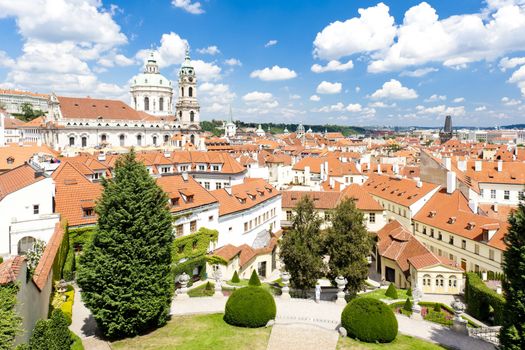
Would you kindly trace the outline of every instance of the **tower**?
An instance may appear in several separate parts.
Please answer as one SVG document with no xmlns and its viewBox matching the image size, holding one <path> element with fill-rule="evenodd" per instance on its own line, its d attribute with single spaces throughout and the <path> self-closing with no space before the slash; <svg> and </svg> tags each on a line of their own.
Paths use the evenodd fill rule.
<svg viewBox="0 0 525 350">
<path fill-rule="evenodd" d="M 153 51 L 152 51 L 148 57 L 143 73 L 133 77 L 130 85 L 131 101 L 131 106 L 138 111 L 143 111 L 156 116 L 165 116 L 173 114 L 173 90 L 171 81 L 161 74 Z"/>
<path fill-rule="evenodd" d="M 200 107 L 197 98 L 197 88 L 196 90 L 197 83 L 196 74 L 189 55 L 189 50 L 187 47 L 186 52 L 186 57 L 180 69 L 178 82 L 179 86 L 179 96 L 176 105 L 176 115 L 177 119 L 184 128 L 191 128 L 196 129 L 200 128 L 199 124 L 200 118 Z"/>
<path fill-rule="evenodd" d="M 225 124 L 225 136 L 229 138 L 234 137 L 235 137 L 236 133 L 236 126 L 233 122 L 232 117 L 232 110 L 230 105 L 229 119 L 228 123 Z"/>
<path fill-rule="evenodd" d="M 445 121 L 444 129 L 441 130 L 439 134 L 440 139 L 441 143 L 445 143 L 453 137 L 452 120 L 450 115 L 447 115 Z"/>
</svg>

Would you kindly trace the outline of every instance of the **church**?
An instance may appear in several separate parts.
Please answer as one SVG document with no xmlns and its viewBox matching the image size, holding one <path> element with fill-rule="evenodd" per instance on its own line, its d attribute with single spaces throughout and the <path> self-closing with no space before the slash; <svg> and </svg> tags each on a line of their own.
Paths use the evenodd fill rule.
<svg viewBox="0 0 525 350">
<path fill-rule="evenodd" d="M 175 104 L 173 99 L 174 89 L 170 80 L 161 74 L 153 51 L 148 58 L 143 72 L 132 78 L 130 86 L 131 106 L 119 100 L 58 96 L 54 93 L 49 96 L 49 112 L 45 116 L 33 121 L 30 128 L 24 128 L 24 139 L 37 139 L 60 151 L 72 152 L 90 149 L 120 149 L 132 147 L 145 148 L 159 148 L 174 149 L 186 147 L 194 149 L 203 149 L 204 145 L 200 137 L 200 107 L 197 98 L 197 76 L 189 55 L 189 50 L 186 50 L 186 55 L 178 74 L 178 96 Z"/>
</svg>

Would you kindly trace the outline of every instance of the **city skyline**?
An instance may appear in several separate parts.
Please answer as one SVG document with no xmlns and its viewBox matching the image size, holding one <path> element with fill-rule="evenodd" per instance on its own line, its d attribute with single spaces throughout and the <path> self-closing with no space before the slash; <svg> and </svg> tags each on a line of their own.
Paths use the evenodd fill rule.
<svg viewBox="0 0 525 350">
<path fill-rule="evenodd" d="M 197 75 L 202 120 L 226 119 L 232 106 L 235 118 L 247 122 L 269 122 L 356 125 L 441 126 L 446 114 L 452 115 L 455 125 L 490 126 L 523 123 L 525 87 L 525 38 L 519 34 L 525 30 L 525 1 L 422 2 L 416 1 L 363 2 L 352 4 L 333 1 L 301 2 L 254 1 L 247 4 L 240 1 L 219 2 L 215 0 L 197 2 L 186 0 L 135 2 L 113 1 L 40 1 L 20 3 L 0 0 L 0 34 L 6 39 L 0 47 L 0 87 L 21 89 L 70 96 L 87 96 L 120 99 L 129 104 L 129 83 L 132 77 L 142 71 L 144 60 L 153 48 L 163 74 L 174 82 L 188 44 Z"/>
</svg>

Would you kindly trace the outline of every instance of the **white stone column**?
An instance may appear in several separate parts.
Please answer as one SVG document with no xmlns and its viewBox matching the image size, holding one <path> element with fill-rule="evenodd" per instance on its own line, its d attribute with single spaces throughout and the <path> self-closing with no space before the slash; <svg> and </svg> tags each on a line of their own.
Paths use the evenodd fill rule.
<svg viewBox="0 0 525 350">
<path fill-rule="evenodd" d="M 179 278 L 180 287 L 177 291 L 176 299 L 185 299 L 189 298 L 187 291 L 188 290 L 187 285 L 189 281 L 190 277 L 184 271 L 183 273 Z"/>
<path fill-rule="evenodd" d="M 347 279 L 342 276 L 338 276 L 335 280 L 338 290 L 336 302 L 336 304 L 345 305 L 346 303 L 344 289 L 347 283 L 348 283 Z"/>
</svg>

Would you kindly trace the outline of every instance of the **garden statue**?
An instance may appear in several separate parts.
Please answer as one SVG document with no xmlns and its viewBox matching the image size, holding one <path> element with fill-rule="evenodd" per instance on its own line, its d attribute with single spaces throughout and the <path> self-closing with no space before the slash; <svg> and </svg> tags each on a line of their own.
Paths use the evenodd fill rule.
<svg viewBox="0 0 525 350">
<path fill-rule="evenodd" d="M 317 283 L 315 287 L 315 300 L 318 304 L 320 300 L 321 291 L 321 287 L 319 283 Z"/>
<path fill-rule="evenodd" d="M 177 298 L 181 299 L 185 299 L 189 297 L 187 293 L 188 287 L 187 289 L 187 285 L 190 279 L 190 276 L 184 272 L 180 275 L 180 276 L 178 281 L 180 285 L 180 287 L 178 291 L 177 292 Z"/>
<path fill-rule="evenodd" d="M 347 279 L 342 276 L 338 276 L 335 280 L 338 289 L 336 303 L 339 304 L 346 304 L 344 289 L 347 283 L 348 283 Z"/>
<path fill-rule="evenodd" d="M 219 266 L 217 265 L 215 265 L 214 273 L 215 287 L 214 297 L 224 297 L 224 295 L 222 292 L 222 272 Z"/>
<path fill-rule="evenodd" d="M 289 299 L 290 298 L 289 289 L 288 284 L 289 286 L 291 276 L 290 275 L 288 272 L 285 271 L 281 273 L 281 280 L 284 286 L 282 288 L 282 293 L 281 298 L 285 299 Z"/>
<path fill-rule="evenodd" d="M 413 305 L 412 308 L 412 313 L 411 318 L 420 320 L 422 319 L 421 310 L 421 306 L 418 304 L 421 299 L 423 295 L 422 291 L 421 290 L 417 284 L 412 288 Z"/>
</svg>

